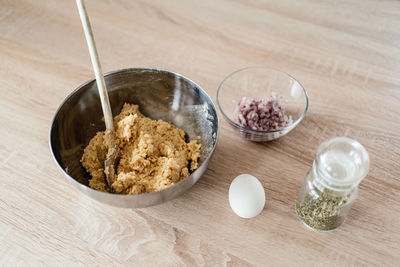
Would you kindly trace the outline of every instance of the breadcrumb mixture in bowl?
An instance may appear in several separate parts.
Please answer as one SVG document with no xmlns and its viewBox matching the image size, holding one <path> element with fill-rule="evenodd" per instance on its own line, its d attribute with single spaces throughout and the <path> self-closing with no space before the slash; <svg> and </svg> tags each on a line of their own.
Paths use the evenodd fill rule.
<svg viewBox="0 0 400 267">
<path fill-rule="evenodd" d="M 172 124 L 161 120 L 153 120 L 140 113 L 139 106 L 125 103 L 120 114 L 114 118 L 117 140 L 121 150 L 121 158 L 117 168 L 117 179 L 112 185 L 116 193 L 127 194 L 138 194 L 161 190 L 174 184 L 189 176 L 189 173 L 197 168 L 201 145 L 196 140 L 186 143 L 184 131 L 176 127 Z M 108 148 L 104 139 L 105 131 L 100 131 L 90 141 L 88 145 L 85 149 L 81 161 L 82 164 L 92 177 L 89 181 L 89 186 L 94 189 L 106 192 L 110 192 L 105 180 L 104 167 L 104 163 L 107 154 Z"/>
<path fill-rule="evenodd" d="M 133 208 L 142 208 L 160 204 L 178 197 L 191 188 L 204 174 L 216 148 L 219 131 L 219 119 L 214 103 L 204 90 L 193 81 L 177 73 L 156 69 L 131 68 L 114 71 L 104 75 L 114 119 L 114 127 L 120 149 L 120 160 L 116 162 L 116 176 L 110 191 L 106 184 L 103 164 L 106 156 L 107 145 L 104 141 L 110 135 L 104 133 L 105 128 L 102 110 L 95 79 L 82 84 L 67 96 L 55 113 L 50 130 L 50 150 L 61 171 L 72 185 L 85 195 L 102 203 L 118 207 Z"/>
</svg>

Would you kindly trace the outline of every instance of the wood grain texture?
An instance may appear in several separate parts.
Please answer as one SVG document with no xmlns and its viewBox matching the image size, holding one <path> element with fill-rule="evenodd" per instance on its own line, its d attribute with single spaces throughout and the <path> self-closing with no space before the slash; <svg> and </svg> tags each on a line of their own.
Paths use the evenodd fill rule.
<svg viewBox="0 0 400 267">
<path fill-rule="evenodd" d="M 178 265 L 239 266 L 255 265 L 288 266 L 395 266 L 400 264 L 400 119 L 400 1 L 291 1 L 222 0 L 218 1 L 146 0 L 87 0 L 87 6 L 105 72 L 126 67 L 159 67 L 180 73 L 198 82 L 215 101 L 216 89 L 223 78 L 236 69 L 254 65 L 272 66 L 292 74 L 307 88 L 310 100 L 309 112 L 303 122 L 288 135 L 274 142 L 259 144 L 244 141 L 222 120 L 218 147 L 206 173 L 194 187 L 180 198 L 155 207 L 134 210 L 113 208 L 88 199 L 69 184 L 52 160 L 48 146 L 48 134 L 52 116 L 64 97 L 76 87 L 93 76 L 83 33 L 74 1 L 16 0 L 0 0 L 0 197 L 0 265 L 121 265 L 174 266 Z M 344 135 L 362 142 L 371 155 L 371 171 L 360 187 L 359 197 L 342 227 L 331 233 L 315 233 L 305 228 L 294 215 L 294 203 L 305 175 L 312 163 L 316 146 L 326 139 Z M 261 179 L 267 194 L 267 208 L 256 218 L 248 220 L 237 217 L 230 209 L 227 195 L 230 182 L 240 173 L 250 173 Z"/>
</svg>

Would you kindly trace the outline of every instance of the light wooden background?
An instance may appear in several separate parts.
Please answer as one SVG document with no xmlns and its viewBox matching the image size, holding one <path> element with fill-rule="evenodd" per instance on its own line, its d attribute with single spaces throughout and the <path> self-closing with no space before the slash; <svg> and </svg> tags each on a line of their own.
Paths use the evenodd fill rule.
<svg viewBox="0 0 400 267">
<path fill-rule="evenodd" d="M 48 135 L 51 119 L 60 102 L 77 86 L 94 77 L 75 1 L 21 0 L 0 0 L 0 265 L 95 265 L 102 266 L 128 264 L 153 266 L 198 265 L 330 266 L 345 265 L 395 266 L 400 264 L 400 1 L 315 1 L 252 1 L 118 0 L 87 0 L 104 72 L 127 67 L 157 67 L 181 73 L 199 83 L 214 99 L 219 82 L 232 71 L 246 66 L 265 65 L 284 70 L 298 79 L 309 91 L 310 107 L 305 120 L 287 136 L 267 144 L 245 142 L 221 119 L 221 132 L 218 147 L 206 174 L 193 188 L 181 197 L 159 206 L 134 210 L 113 208 L 88 199 L 69 184 L 51 158 L 48 145 Z M 315 233 L 305 228 L 295 216 L 293 206 L 305 174 L 313 162 L 315 148 L 325 139 L 344 135 L 358 140 L 368 149 L 371 160 L 371 172 L 361 184 L 359 197 L 342 228 L 330 233 Z M 228 205 L 228 188 L 232 179 L 240 173 L 250 173 L 259 178 L 263 184 L 267 195 L 267 208 L 256 218 L 248 220 L 237 217 Z"/>
</svg>

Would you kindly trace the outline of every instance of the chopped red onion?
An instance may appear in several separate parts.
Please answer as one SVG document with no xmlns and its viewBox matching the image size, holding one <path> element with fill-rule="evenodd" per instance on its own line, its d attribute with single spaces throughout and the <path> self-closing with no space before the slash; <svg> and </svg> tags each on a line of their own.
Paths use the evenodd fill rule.
<svg viewBox="0 0 400 267">
<path fill-rule="evenodd" d="M 237 123 L 244 127 L 249 128 L 253 130 L 264 131 L 278 130 L 289 125 L 293 123 L 292 116 L 285 115 L 284 108 L 283 104 L 281 102 L 282 96 L 273 95 L 267 99 L 255 100 L 248 97 L 243 97 L 239 102 L 235 110 L 234 118 Z"/>
</svg>

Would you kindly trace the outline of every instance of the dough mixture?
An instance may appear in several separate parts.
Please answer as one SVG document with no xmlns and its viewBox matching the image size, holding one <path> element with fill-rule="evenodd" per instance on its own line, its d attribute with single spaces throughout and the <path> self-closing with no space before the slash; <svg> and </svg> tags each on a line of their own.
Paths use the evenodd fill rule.
<svg viewBox="0 0 400 267">
<path fill-rule="evenodd" d="M 161 120 L 156 121 L 146 117 L 139 112 L 139 106 L 125 103 L 120 114 L 114 117 L 114 124 L 116 131 L 117 141 L 121 150 L 121 158 L 117 167 L 117 180 L 111 185 L 117 193 L 126 194 L 137 194 L 161 190 L 174 184 L 189 176 L 189 171 L 193 171 L 198 168 L 198 161 L 200 154 L 201 145 L 195 140 L 188 143 L 185 142 L 184 131 L 176 127 L 172 124 Z M 89 181 L 89 186 L 94 189 L 106 192 L 110 191 L 105 181 L 104 164 L 107 154 L 108 148 L 104 140 L 105 132 L 99 132 L 92 138 L 87 146 L 81 159 L 82 164 L 92 177 Z"/>
</svg>

